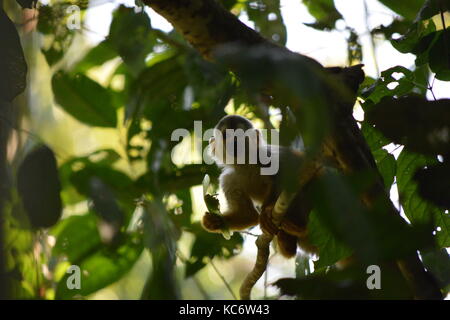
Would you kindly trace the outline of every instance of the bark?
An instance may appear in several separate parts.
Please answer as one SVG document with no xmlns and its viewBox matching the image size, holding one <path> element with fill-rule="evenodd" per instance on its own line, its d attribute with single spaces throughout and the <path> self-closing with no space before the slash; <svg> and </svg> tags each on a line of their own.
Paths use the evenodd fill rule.
<svg viewBox="0 0 450 320">
<path fill-rule="evenodd" d="M 249 46 L 260 45 L 279 49 L 281 54 L 296 54 L 283 47 L 275 45 L 241 22 L 231 13 L 226 10 L 214 0 L 144 0 L 145 4 L 167 19 L 185 38 L 196 49 L 208 60 L 214 60 L 214 50 L 223 45 L 231 43 L 238 43 Z M 349 68 L 324 68 L 317 62 L 308 57 L 300 55 L 320 71 L 328 85 L 328 89 L 324 94 L 329 105 L 330 118 L 333 122 L 333 127 L 323 146 L 323 154 L 327 157 L 334 157 L 340 168 L 345 173 L 372 170 L 377 170 L 375 161 L 355 121 L 351 115 L 351 111 L 355 101 L 357 88 L 365 77 L 360 65 Z M 397 262 L 405 277 L 414 291 L 416 299 L 437 299 L 442 298 L 439 288 L 424 268 L 417 254 L 407 259 Z M 370 206 L 373 200 L 381 196 L 391 203 L 389 210 L 394 214 L 399 214 L 390 200 L 384 189 L 383 181 L 379 173 L 379 178 L 364 197 L 364 202 Z M 265 236 L 258 246 L 262 260 L 267 259 L 268 245 L 271 239 Z M 249 299 L 251 287 L 244 290 L 244 297 Z M 252 284 L 256 282 L 256 274 L 250 274 Z"/>
</svg>

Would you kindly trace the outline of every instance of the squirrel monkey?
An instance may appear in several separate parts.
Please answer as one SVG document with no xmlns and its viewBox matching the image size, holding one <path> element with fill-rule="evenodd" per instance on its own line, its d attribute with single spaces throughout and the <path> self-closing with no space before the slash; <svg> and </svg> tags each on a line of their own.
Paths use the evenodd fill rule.
<svg viewBox="0 0 450 320">
<path fill-rule="evenodd" d="M 296 255 L 297 243 L 307 252 L 316 252 L 315 248 L 308 243 L 306 227 L 311 206 L 305 194 L 305 190 L 298 192 L 288 208 L 279 227 L 274 226 L 271 217 L 271 212 L 280 194 L 289 183 L 295 184 L 294 178 L 299 176 L 298 171 L 303 158 L 303 154 L 287 147 L 267 144 L 262 136 L 261 132 L 255 128 L 251 122 L 242 116 L 234 115 L 228 115 L 221 119 L 216 126 L 214 136 L 209 140 L 210 153 L 218 165 L 222 167 L 222 172 L 219 178 L 220 186 L 225 196 L 228 208 L 223 215 L 218 215 L 207 212 L 203 217 L 202 223 L 205 229 L 211 232 L 219 232 L 226 227 L 232 230 L 242 230 L 260 224 L 261 229 L 276 236 L 279 249 L 282 255 L 286 257 L 292 257 Z"/>
</svg>

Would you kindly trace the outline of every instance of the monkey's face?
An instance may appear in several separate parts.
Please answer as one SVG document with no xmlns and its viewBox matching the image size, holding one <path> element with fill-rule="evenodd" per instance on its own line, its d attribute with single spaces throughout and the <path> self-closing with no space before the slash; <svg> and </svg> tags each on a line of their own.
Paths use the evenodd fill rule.
<svg viewBox="0 0 450 320">
<path fill-rule="evenodd" d="M 250 121 L 243 117 L 235 115 L 225 117 L 219 121 L 214 130 L 214 135 L 209 141 L 210 152 L 212 157 L 220 164 L 226 165 L 245 164 L 252 164 L 257 163 L 257 158 L 258 148 L 260 141 L 260 134 L 258 130 L 254 128 Z"/>
</svg>

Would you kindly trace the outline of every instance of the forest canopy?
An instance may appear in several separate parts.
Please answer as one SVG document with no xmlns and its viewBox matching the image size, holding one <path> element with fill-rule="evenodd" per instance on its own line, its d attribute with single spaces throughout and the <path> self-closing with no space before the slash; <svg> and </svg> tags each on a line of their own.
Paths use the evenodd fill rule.
<svg viewBox="0 0 450 320">
<path fill-rule="evenodd" d="M 257 251 L 254 243 L 261 231 L 258 227 L 228 236 L 206 232 L 199 220 L 212 203 L 205 203 L 202 187 L 216 197 L 220 168 L 201 158 L 208 143 L 202 132 L 213 127 L 225 114 L 238 114 L 248 118 L 259 128 L 279 130 L 280 144 L 294 148 L 301 145 L 311 160 L 326 152 L 332 154 L 340 170 L 333 170 L 314 183 L 310 196 L 315 205 L 308 222 L 308 237 L 319 253 L 311 256 L 298 249 L 296 259 L 282 260 L 273 245 L 265 278 L 258 282 L 251 297 L 277 299 L 285 295 L 303 299 L 410 299 L 414 291 L 398 270 L 385 265 L 386 261 L 407 261 L 413 255 L 434 278 L 444 298 L 450 289 L 450 89 L 450 0 L 364 1 L 366 34 L 354 29 L 337 0 L 297 0 L 311 19 L 301 25 L 317 35 L 339 34 L 344 38 L 346 60 L 340 66 L 330 65 L 311 54 L 287 49 L 291 30 L 285 20 L 282 0 L 141 0 L 131 1 L 75 0 L 3 1 L 0 11 L 0 185 L 0 297 L 12 299 L 237 299 L 239 288 L 254 264 Z M 411 66 L 377 62 L 377 47 L 388 46 L 400 57 L 413 57 Z M 100 24 L 111 21 L 105 37 L 86 23 L 104 6 L 111 6 L 111 15 Z M 367 265 L 382 265 L 382 290 L 367 290 Z M 386 10 L 389 22 L 376 25 L 369 23 L 372 5 Z M 360 263 L 345 269 L 337 268 L 335 263 L 355 256 Z M 183 129 L 190 135 L 183 139 L 173 139 L 173 132 Z M 363 63 L 377 71 L 365 77 L 361 70 Z M 372 181 L 381 181 L 382 186 L 374 191 Z M 439 85 L 449 90 L 441 94 L 434 87 Z M 79 283 L 72 281 L 79 271 Z M 212 181 L 203 184 L 206 174 Z"/>
</svg>

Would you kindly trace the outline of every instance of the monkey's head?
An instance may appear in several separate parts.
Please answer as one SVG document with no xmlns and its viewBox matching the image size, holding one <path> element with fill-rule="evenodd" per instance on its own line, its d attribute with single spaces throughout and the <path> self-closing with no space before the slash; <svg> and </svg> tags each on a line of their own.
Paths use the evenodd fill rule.
<svg viewBox="0 0 450 320">
<path fill-rule="evenodd" d="M 220 164 L 226 165 L 247 164 L 252 164 L 256 163 L 258 158 L 257 155 L 259 146 L 262 141 L 261 133 L 257 130 L 249 120 L 244 117 L 237 115 L 227 115 L 221 119 L 215 127 L 214 136 L 209 140 L 210 152 L 213 158 Z"/>
</svg>

